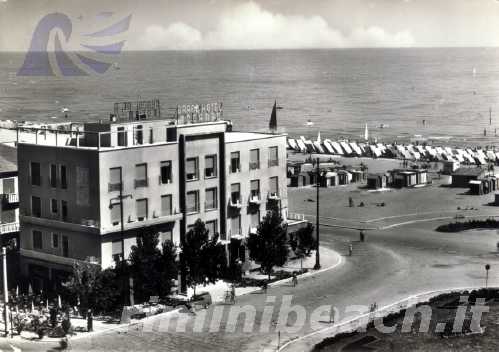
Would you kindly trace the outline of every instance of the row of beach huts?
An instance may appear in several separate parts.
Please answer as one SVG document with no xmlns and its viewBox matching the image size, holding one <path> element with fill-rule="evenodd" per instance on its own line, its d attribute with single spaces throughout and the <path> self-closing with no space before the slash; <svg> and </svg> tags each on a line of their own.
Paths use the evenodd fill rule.
<svg viewBox="0 0 499 352">
<path fill-rule="evenodd" d="M 457 164 L 478 165 L 486 165 L 489 163 L 499 163 L 499 152 L 491 149 L 438 147 L 427 145 L 411 145 L 374 143 L 362 142 L 359 143 L 345 140 L 335 141 L 328 139 L 321 140 L 320 136 L 314 141 L 307 139 L 301 135 L 299 139 L 287 138 L 288 148 L 300 153 L 312 153 L 354 157 L 395 158 L 416 161 L 420 160 L 429 161 L 442 161 L 453 162 Z"/>
</svg>

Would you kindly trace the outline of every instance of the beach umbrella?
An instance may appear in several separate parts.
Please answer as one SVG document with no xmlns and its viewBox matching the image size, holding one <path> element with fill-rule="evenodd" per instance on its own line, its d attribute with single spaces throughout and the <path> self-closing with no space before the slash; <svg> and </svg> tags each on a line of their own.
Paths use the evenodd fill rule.
<svg viewBox="0 0 499 352">
<path fill-rule="evenodd" d="M 59 294 L 58 296 L 58 307 L 59 309 L 62 308 L 61 296 Z"/>
</svg>

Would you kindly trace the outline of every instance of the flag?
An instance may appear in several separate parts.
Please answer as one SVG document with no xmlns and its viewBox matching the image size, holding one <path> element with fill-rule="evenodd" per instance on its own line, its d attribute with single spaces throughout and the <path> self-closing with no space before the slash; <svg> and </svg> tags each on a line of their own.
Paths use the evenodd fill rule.
<svg viewBox="0 0 499 352">
<path fill-rule="evenodd" d="M 62 296 L 58 295 L 58 308 L 61 309 L 62 307 L 61 297 Z"/>
<path fill-rule="evenodd" d="M 275 131 L 277 128 L 277 104 L 275 100 L 275 102 L 272 110 L 271 117 L 269 124 L 269 128 L 271 131 Z"/>
<path fill-rule="evenodd" d="M 319 130 L 317 138 L 317 142 L 320 143 L 322 142 L 321 137 L 320 131 Z"/>
</svg>

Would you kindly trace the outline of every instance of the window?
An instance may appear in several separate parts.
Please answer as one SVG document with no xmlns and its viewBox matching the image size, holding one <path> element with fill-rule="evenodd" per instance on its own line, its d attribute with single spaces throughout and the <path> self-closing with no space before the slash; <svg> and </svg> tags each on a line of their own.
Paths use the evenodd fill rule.
<svg viewBox="0 0 499 352">
<path fill-rule="evenodd" d="M 190 191 L 192 192 L 187 192 L 186 203 L 186 208 L 187 213 L 195 213 L 199 211 L 199 195 L 198 191 Z"/>
<path fill-rule="evenodd" d="M 121 203 L 115 203 L 111 205 L 110 214 L 111 212 L 111 222 L 113 225 L 114 226 L 118 225 L 121 221 Z"/>
<path fill-rule="evenodd" d="M 63 221 L 67 221 L 68 219 L 68 205 L 67 201 L 63 200 L 61 202 L 61 207 L 62 219 Z"/>
<path fill-rule="evenodd" d="M 6 194 L 13 194 L 17 193 L 15 189 L 15 179 L 13 178 L 7 178 L 3 180 L 3 193 Z"/>
<path fill-rule="evenodd" d="M 251 179 L 250 184 L 251 200 L 259 200 L 260 198 L 260 181 L 258 180 L 252 180 Z"/>
<path fill-rule="evenodd" d="M 238 152 L 231 152 L 231 169 L 231 173 L 236 173 L 240 171 L 240 153 Z"/>
<path fill-rule="evenodd" d="M 122 175 L 121 176 L 122 171 L 121 167 L 118 167 L 114 168 L 110 168 L 109 171 L 110 172 L 109 177 L 109 183 L 108 190 L 109 192 L 118 191 L 120 190 L 121 183 L 121 179 Z"/>
<path fill-rule="evenodd" d="M 256 228 L 259 226 L 260 220 L 260 211 L 256 211 L 256 212 L 251 214 L 250 217 L 250 225 L 252 228 Z"/>
<path fill-rule="evenodd" d="M 127 135 L 125 129 L 125 127 L 119 127 L 117 128 L 118 134 L 117 132 L 118 140 L 118 146 L 126 146 L 127 144 Z"/>
<path fill-rule="evenodd" d="M 56 233 L 52 233 L 52 248 L 59 248 L 59 235 Z"/>
<path fill-rule="evenodd" d="M 173 242 L 173 231 L 171 230 L 165 230 L 167 231 L 162 231 L 158 234 L 160 234 L 160 242 L 161 244 L 167 240 Z"/>
<path fill-rule="evenodd" d="M 198 159 L 196 158 L 188 158 L 186 162 L 186 177 L 188 181 L 194 180 L 198 179 Z"/>
<path fill-rule="evenodd" d="M 112 255 L 113 259 L 115 262 L 119 262 L 121 261 L 122 253 L 122 241 L 118 240 L 112 242 Z"/>
<path fill-rule="evenodd" d="M 216 209 L 217 207 L 217 188 L 209 188 L 211 189 L 206 189 L 205 209 L 206 210 Z"/>
<path fill-rule="evenodd" d="M 50 184 L 52 188 L 56 188 L 57 186 L 57 166 L 53 164 L 51 164 L 50 167 Z"/>
<path fill-rule="evenodd" d="M 250 160 L 249 169 L 252 170 L 259 169 L 260 165 L 259 154 L 259 149 L 253 149 L 251 150 L 250 151 Z"/>
<path fill-rule="evenodd" d="M 31 162 L 31 168 L 30 166 L 31 174 L 31 183 L 32 185 L 41 186 L 40 164 L 41 163 L 35 162 Z"/>
<path fill-rule="evenodd" d="M 160 165 L 160 184 L 168 184 L 172 182 L 172 165 L 171 161 L 162 161 Z"/>
<path fill-rule="evenodd" d="M 177 141 L 177 131 L 176 127 L 167 127 L 166 132 L 166 141 L 169 142 L 173 142 Z"/>
<path fill-rule="evenodd" d="M 135 145 L 142 145 L 143 143 L 143 127 L 142 125 L 138 125 L 136 126 L 135 127 Z"/>
<path fill-rule="evenodd" d="M 161 216 L 167 216 L 172 215 L 172 195 L 165 195 L 161 196 Z"/>
<path fill-rule="evenodd" d="M 58 212 L 58 203 L 57 199 L 51 199 L 51 213 L 53 214 L 57 214 Z"/>
<path fill-rule="evenodd" d="M 17 222 L 15 209 L 5 209 L 5 210 L 0 211 L 1 221 L 2 224 L 13 223 Z"/>
<path fill-rule="evenodd" d="M 41 200 L 39 197 L 33 196 L 32 195 L 31 204 L 31 215 L 34 217 L 41 217 Z"/>
<path fill-rule="evenodd" d="M 278 147 L 276 146 L 274 147 L 270 147 L 269 150 L 269 167 L 278 166 Z"/>
<path fill-rule="evenodd" d="M 148 216 L 148 204 L 147 199 L 138 199 L 136 202 L 136 208 L 137 220 L 140 221 L 144 221 Z"/>
<path fill-rule="evenodd" d="M 42 232 L 40 231 L 34 230 L 32 234 L 33 236 L 33 248 L 36 249 L 42 249 L 43 247 L 43 243 Z"/>
<path fill-rule="evenodd" d="M 147 170 L 147 164 L 143 163 L 145 164 L 137 164 L 135 168 L 136 175 L 135 176 L 135 188 L 147 187 L 148 185 Z"/>
<path fill-rule="evenodd" d="M 238 183 L 236 184 L 231 184 L 231 203 L 236 204 L 241 203 L 240 196 L 240 184 Z"/>
<path fill-rule="evenodd" d="M 65 165 L 61 165 L 60 168 L 61 186 L 61 188 L 66 189 L 67 189 L 67 170 Z"/>
<path fill-rule="evenodd" d="M 230 219 L 231 227 L 231 234 L 232 236 L 236 235 L 240 235 L 242 231 L 241 230 L 241 219 L 240 215 Z"/>
<path fill-rule="evenodd" d="M 278 188 L 278 177 L 271 177 L 269 180 L 269 187 L 270 195 L 273 196 L 277 196 L 279 195 Z"/>
<path fill-rule="evenodd" d="M 218 232 L 217 221 L 218 220 L 213 220 L 211 221 L 207 221 L 205 225 L 207 230 L 208 230 L 208 234 L 211 238 L 212 237 Z"/>
<path fill-rule="evenodd" d="M 205 177 L 208 178 L 215 177 L 217 176 L 216 159 L 216 155 L 205 156 Z"/>
<path fill-rule="evenodd" d="M 62 245 L 63 257 L 69 257 L 69 241 L 67 236 L 62 236 Z"/>
</svg>

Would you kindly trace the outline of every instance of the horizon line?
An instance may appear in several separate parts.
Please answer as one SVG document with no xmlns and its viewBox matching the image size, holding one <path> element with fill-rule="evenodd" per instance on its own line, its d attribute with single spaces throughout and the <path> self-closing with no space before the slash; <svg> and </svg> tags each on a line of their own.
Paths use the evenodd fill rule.
<svg viewBox="0 0 499 352">
<path fill-rule="evenodd" d="M 233 48 L 205 49 L 160 49 L 162 48 L 154 49 L 123 49 L 122 52 L 221 52 L 225 51 L 229 52 L 248 51 L 313 51 L 344 50 L 400 50 L 423 49 L 495 49 L 499 48 L 499 45 L 484 46 L 479 46 L 404 46 L 396 47 L 392 46 L 378 47 L 335 47 L 323 48 L 321 47 L 311 48 L 241 48 L 237 49 Z M 30 52 L 29 50 L 0 50 L 0 53 L 20 53 L 24 54 Z M 66 52 L 93 52 L 90 50 L 70 50 Z M 30 51 L 33 52 L 47 52 L 45 51 Z M 48 52 L 50 53 L 55 52 L 54 50 Z"/>
</svg>

